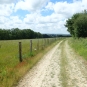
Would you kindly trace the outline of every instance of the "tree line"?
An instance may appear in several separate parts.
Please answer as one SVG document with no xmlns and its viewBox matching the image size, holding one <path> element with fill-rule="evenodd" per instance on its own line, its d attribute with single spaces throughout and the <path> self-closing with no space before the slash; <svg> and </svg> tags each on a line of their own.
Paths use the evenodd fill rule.
<svg viewBox="0 0 87 87">
<path fill-rule="evenodd" d="M 0 29 L 0 40 L 8 40 L 21 39 L 28 39 L 41 38 L 43 37 L 41 33 L 37 32 L 32 31 L 34 30 L 28 29 L 24 29 L 22 30 L 18 28 L 15 28 L 11 29 Z"/>
<path fill-rule="evenodd" d="M 67 29 L 74 38 L 78 38 L 82 37 L 83 38 L 87 37 L 87 12 L 85 9 L 84 12 L 74 14 L 73 16 L 66 21 L 65 27 L 69 28 Z"/>
</svg>

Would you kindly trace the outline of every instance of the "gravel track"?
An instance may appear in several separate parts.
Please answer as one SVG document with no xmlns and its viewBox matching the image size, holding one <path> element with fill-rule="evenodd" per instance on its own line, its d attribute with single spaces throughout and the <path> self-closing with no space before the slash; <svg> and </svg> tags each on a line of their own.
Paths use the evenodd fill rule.
<svg viewBox="0 0 87 87">
<path fill-rule="evenodd" d="M 87 63 L 79 56 L 72 50 L 68 44 L 68 41 L 64 40 L 66 41 L 62 41 L 56 45 L 56 46 L 43 56 L 43 58 L 26 74 L 23 79 L 21 79 L 16 87 L 87 87 Z"/>
</svg>

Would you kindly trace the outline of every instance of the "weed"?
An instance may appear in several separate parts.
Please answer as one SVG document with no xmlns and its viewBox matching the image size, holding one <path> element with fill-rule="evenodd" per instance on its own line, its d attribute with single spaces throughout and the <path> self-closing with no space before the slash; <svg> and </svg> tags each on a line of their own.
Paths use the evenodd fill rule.
<svg viewBox="0 0 87 87">
<path fill-rule="evenodd" d="M 69 41 L 70 46 L 81 56 L 83 56 L 87 61 L 87 38 L 83 39 L 85 38 L 75 39 L 71 38 Z M 74 42 L 74 43 L 73 44 L 73 42 Z"/>
</svg>

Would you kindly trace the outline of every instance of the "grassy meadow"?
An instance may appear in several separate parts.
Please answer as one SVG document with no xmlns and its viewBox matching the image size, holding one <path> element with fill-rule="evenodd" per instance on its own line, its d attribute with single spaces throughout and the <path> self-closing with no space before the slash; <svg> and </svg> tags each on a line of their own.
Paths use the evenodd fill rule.
<svg viewBox="0 0 87 87">
<path fill-rule="evenodd" d="M 85 58 L 86 61 L 87 59 L 87 38 L 74 39 L 73 38 L 69 40 L 69 43 L 71 46 L 76 52 L 77 53 L 84 58 Z"/>
<path fill-rule="evenodd" d="M 0 87 L 12 87 L 13 84 L 17 82 L 18 82 L 19 79 L 31 68 L 32 68 L 41 57 L 44 53 L 45 52 L 50 49 L 53 48 L 51 47 L 55 45 L 56 44 L 52 45 L 50 44 L 57 41 L 57 40 L 60 41 L 59 39 L 52 38 L 50 39 L 33 39 L 32 42 L 32 56 L 30 53 L 30 40 L 26 39 L 28 40 L 1 40 L 0 43 Z M 22 42 L 22 54 L 23 62 L 19 62 L 19 42 Z"/>
</svg>

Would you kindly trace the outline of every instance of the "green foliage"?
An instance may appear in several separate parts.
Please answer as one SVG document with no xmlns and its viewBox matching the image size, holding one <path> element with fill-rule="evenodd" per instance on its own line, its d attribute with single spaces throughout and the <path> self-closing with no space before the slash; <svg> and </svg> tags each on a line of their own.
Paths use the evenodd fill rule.
<svg viewBox="0 0 87 87">
<path fill-rule="evenodd" d="M 87 37 L 87 12 L 85 11 L 82 13 L 77 13 L 75 14 L 70 18 L 66 21 L 65 27 L 69 28 L 66 30 L 69 31 L 72 36 L 76 38 L 85 37 Z"/>
<path fill-rule="evenodd" d="M 87 37 L 87 15 L 83 14 L 84 15 L 79 16 L 77 19 L 74 23 L 75 34 L 77 34 L 74 36 L 79 37 Z"/>
<path fill-rule="evenodd" d="M 7 40 L 20 39 L 31 39 L 38 38 L 42 38 L 42 34 L 38 32 L 34 32 L 33 30 L 29 29 L 25 29 L 21 30 L 17 28 L 14 28 L 10 30 L 9 29 L 5 30 L 6 29 L 0 29 L 0 40 Z"/>
<path fill-rule="evenodd" d="M 69 43 L 74 50 L 81 56 L 85 58 L 87 61 L 87 38 L 83 39 L 85 38 L 81 38 L 79 39 L 73 39 L 69 40 Z"/>
<path fill-rule="evenodd" d="M 68 28 L 67 31 L 69 31 L 72 36 L 75 36 L 74 31 L 74 26 L 73 28 L 74 22 L 77 18 L 78 18 L 79 14 L 78 12 L 77 14 L 73 15 L 74 16 L 66 21 L 66 25 L 64 25 Z"/>
</svg>

